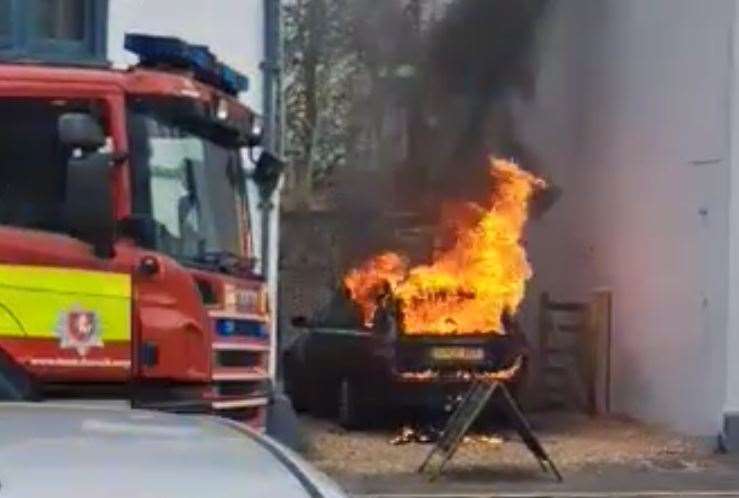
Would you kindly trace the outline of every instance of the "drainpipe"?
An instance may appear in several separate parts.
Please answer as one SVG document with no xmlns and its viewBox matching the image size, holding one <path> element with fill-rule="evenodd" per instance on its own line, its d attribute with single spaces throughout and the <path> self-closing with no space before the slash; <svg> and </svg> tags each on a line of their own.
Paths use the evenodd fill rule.
<svg viewBox="0 0 739 498">
<path fill-rule="evenodd" d="M 280 124 L 282 113 L 280 108 L 282 99 L 280 94 L 281 80 L 281 57 L 280 0 L 264 0 L 265 57 L 262 66 L 264 77 L 264 84 L 263 105 L 265 121 L 266 148 L 279 156 L 282 156 L 282 130 Z"/>
<path fill-rule="evenodd" d="M 264 60 L 261 65 L 263 73 L 263 103 L 265 140 L 264 148 L 279 156 L 282 156 L 281 97 L 281 67 L 280 0 L 263 0 L 264 16 Z M 279 201 L 280 191 L 279 187 L 267 197 L 263 196 L 260 203 L 262 232 L 261 243 L 262 275 L 268 286 L 270 309 L 270 330 L 271 344 L 269 370 L 273 382 L 277 381 L 278 357 L 280 342 L 278 337 L 277 316 L 277 269 L 279 244 L 275 243 L 279 240 Z"/>
</svg>

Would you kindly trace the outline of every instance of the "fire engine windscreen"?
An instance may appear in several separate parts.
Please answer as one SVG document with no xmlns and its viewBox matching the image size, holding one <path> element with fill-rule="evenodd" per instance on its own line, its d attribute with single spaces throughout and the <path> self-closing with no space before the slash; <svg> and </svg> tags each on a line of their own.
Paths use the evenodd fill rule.
<svg viewBox="0 0 739 498">
<path fill-rule="evenodd" d="M 58 120 L 61 115 L 68 112 L 87 112 L 93 115 L 101 114 L 94 101 L 67 99 L 14 99 L 2 98 L 0 102 L 0 224 L 25 228 L 66 232 L 67 228 L 62 215 L 64 202 L 67 164 L 73 150 L 61 143 L 58 134 Z M 106 124 L 100 118 L 101 125 Z"/>
<path fill-rule="evenodd" d="M 245 182 L 239 148 L 218 142 L 214 131 L 172 118 L 170 113 L 158 110 L 155 101 L 130 107 L 129 117 L 130 151 L 133 170 L 134 209 L 135 215 L 154 221 L 154 248 L 181 260 L 202 261 L 207 254 L 226 253 L 246 257 L 247 220 L 243 217 L 245 202 Z"/>
</svg>

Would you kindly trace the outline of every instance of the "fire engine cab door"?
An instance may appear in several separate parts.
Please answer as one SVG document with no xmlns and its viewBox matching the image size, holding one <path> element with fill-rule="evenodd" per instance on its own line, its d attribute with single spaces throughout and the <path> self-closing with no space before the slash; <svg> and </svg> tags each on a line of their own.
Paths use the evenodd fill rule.
<svg viewBox="0 0 739 498">
<path fill-rule="evenodd" d="M 21 364 L 44 381 L 80 381 L 84 380 L 107 381 L 127 379 L 130 369 L 131 313 L 131 281 L 130 274 L 61 267 L 0 264 L 0 346 Z"/>
</svg>

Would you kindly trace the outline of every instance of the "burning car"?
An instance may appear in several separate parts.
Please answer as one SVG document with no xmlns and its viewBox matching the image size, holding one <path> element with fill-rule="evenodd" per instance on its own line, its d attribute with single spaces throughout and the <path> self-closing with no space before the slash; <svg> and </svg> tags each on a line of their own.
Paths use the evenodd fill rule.
<svg viewBox="0 0 739 498">
<path fill-rule="evenodd" d="M 286 351 L 284 364 L 286 389 L 297 410 L 309 410 L 315 414 L 336 414 L 341 424 L 349 428 L 361 426 L 382 407 L 442 407 L 466 390 L 471 380 L 512 369 L 516 372 L 509 381 L 513 391 L 524 375 L 528 356 L 526 340 L 514 318 L 532 271 L 521 240 L 531 196 L 545 185 L 543 181 L 508 161 L 494 160 L 491 167 L 492 193 L 487 206 L 468 203 L 447 211 L 452 214 L 440 224 L 452 228 L 454 241 L 446 250 L 438 251 L 431 264 L 411 266 L 407 258 L 395 252 L 384 252 L 369 259 L 345 275 L 342 292 L 337 292 L 334 301 L 310 320 L 300 317 L 293 320 L 293 325 L 307 330 Z"/>
</svg>

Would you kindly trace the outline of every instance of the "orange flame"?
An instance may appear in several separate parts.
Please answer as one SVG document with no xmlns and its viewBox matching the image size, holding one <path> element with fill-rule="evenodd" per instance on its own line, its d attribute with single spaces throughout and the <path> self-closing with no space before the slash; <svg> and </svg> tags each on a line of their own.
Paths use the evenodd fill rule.
<svg viewBox="0 0 739 498">
<path fill-rule="evenodd" d="M 520 239 L 527 219 L 528 201 L 535 190 L 545 186 L 545 182 L 508 161 L 492 159 L 491 174 L 494 186 L 489 207 L 485 208 L 472 204 L 465 205 L 466 211 L 477 213 L 471 222 L 458 215 L 453 221 L 457 231 L 456 239 L 451 249 L 438 254 L 433 263 L 409 268 L 406 259 L 397 253 L 387 252 L 373 257 L 348 273 L 344 281 L 352 299 L 362 310 L 365 325 L 371 326 L 377 306 L 377 298 L 389 289 L 398 302 L 401 312 L 402 327 L 406 334 L 505 333 L 500 320 L 505 311 L 515 312 L 524 296 L 525 283 L 533 274 Z"/>
<path fill-rule="evenodd" d="M 371 326 L 377 306 L 378 299 L 385 291 L 387 285 L 394 290 L 406 277 L 408 270 L 408 263 L 406 259 L 393 252 L 385 252 L 371 258 L 362 264 L 359 268 L 351 270 L 344 278 L 344 284 L 349 291 L 351 299 L 358 305 L 361 310 L 365 326 Z"/>
</svg>

